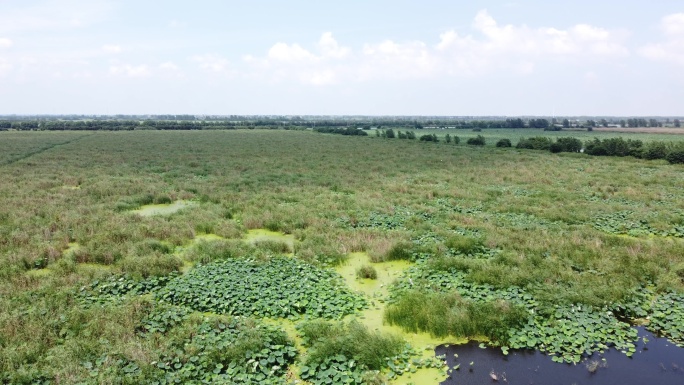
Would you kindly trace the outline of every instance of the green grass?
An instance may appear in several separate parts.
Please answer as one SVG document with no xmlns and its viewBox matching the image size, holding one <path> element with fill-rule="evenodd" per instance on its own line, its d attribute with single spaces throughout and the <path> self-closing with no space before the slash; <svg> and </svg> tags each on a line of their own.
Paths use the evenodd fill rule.
<svg viewBox="0 0 684 385">
<path fill-rule="evenodd" d="M 366 252 L 376 261 L 399 259 L 418 260 L 422 270 L 410 276 L 428 298 L 449 307 L 418 307 L 414 321 L 397 309 L 396 322 L 407 327 L 459 335 L 484 334 L 496 339 L 518 318 L 496 319 L 497 301 L 483 307 L 474 302 L 445 297 L 443 285 L 481 285 L 483 293 L 507 293 L 515 287 L 531 297 L 540 310 L 577 306 L 599 309 L 619 303 L 636 310 L 635 291 L 647 287 L 656 307 L 643 309 L 667 335 L 679 342 L 675 323 L 659 318 L 654 309 L 671 308 L 677 314 L 684 314 L 679 298 L 684 289 L 681 270 L 684 265 L 682 166 L 640 159 L 603 157 L 494 147 L 497 140 L 537 136 L 573 136 L 583 140 L 621 136 L 627 139 L 681 141 L 684 136 L 587 132 L 546 132 L 535 130 L 434 131 L 441 139 L 447 133 L 459 135 L 461 144 L 320 134 L 306 131 L 235 130 L 231 131 L 151 131 L 82 133 L 64 132 L 0 132 L 0 179 L 0 357 L 0 381 L 18 383 L 60 378 L 63 383 L 115 382 L 124 369 L 136 371 L 136 382 L 158 377 L 152 362 L 182 346 L 203 321 L 184 320 L 161 337 L 140 335 L 140 326 L 159 304 L 154 292 L 102 302 L 98 307 L 85 307 L 77 298 L 81 288 L 127 274 L 133 286 L 183 271 L 193 263 L 202 264 L 182 276 L 187 277 L 210 264 L 236 260 L 267 264 L 285 256 L 321 272 L 341 262 L 349 252 Z M 128 211 L 143 204 L 171 202 L 190 199 L 197 204 L 166 216 L 141 217 Z M 265 228 L 293 235 L 296 248 L 280 242 L 243 242 L 247 229 Z M 486 147 L 467 146 L 466 140 L 477 135 L 486 136 Z M 211 232 L 223 240 L 191 242 L 196 235 Z M 97 366 L 102 356 L 95 382 L 84 362 Z M 397 296 L 396 306 L 417 296 Z M 451 319 L 444 327 L 429 323 Z M 80 245 L 74 252 L 66 252 L 72 243 Z M 243 278 L 233 277 L 236 288 Z"/>
</svg>

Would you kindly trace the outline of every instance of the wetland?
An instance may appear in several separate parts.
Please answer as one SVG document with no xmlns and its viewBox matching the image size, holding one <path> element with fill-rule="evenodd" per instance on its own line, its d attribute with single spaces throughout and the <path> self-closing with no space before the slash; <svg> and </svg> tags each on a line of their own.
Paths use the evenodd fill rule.
<svg viewBox="0 0 684 385">
<path fill-rule="evenodd" d="M 0 132 L 5 147 L 14 149 L 0 171 L 0 382 L 10 384 L 266 383 L 468 384 L 504 379 L 509 383 L 681 383 L 684 334 L 684 168 L 666 161 L 529 150 L 448 143 L 323 134 L 309 131 L 259 130 L 209 131 L 147 131 L 79 133 Z M 484 134 L 504 137 L 506 129 Z M 664 139 L 649 133 L 643 141 Z M 523 135 L 510 131 L 513 143 Z"/>
</svg>

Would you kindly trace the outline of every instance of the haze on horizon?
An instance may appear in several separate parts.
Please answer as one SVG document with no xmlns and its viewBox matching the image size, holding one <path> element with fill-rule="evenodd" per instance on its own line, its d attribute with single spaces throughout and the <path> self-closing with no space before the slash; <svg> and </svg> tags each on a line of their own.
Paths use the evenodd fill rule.
<svg viewBox="0 0 684 385">
<path fill-rule="evenodd" d="M 684 2 L 673 0 L 648 1 L 576 1 L 571 4 L 536 0 L 459 2 L 445 1 L 362 1 L 330 2 L 265 0 L 246 3 L 237 1 L 149 2 L 102 0 L 30 0 L 0 2 L 0 114 L 138 114 L 437 115 L 682 116 L 684 111 Z"/>
</svg>

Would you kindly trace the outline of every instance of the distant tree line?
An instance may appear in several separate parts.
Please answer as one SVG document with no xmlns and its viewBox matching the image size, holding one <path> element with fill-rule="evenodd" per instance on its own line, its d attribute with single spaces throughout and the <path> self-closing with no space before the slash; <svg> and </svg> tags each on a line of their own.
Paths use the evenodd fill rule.
<svg viewBox="0 0 684 385">
<path fill-rule="evenodd" d="M 19 130 L 123 130 L 146 129 L 172 130 L 223 129 L 245 128 L 290 129 L 319 129 L 323 127 L 341 129 L 352 127 L 366 130 L 383 128 L 404 129 L 471 129 L 475 130 L 490 129 L 515 129 L 528 128 L 555 131 L 573 128 L 586 128 L 615 126 L 624 127 L 681 127 L 680 119 L 632 118 L 627 119 L 617 118 L 595 120 L 591 119 L 570 121 L 567 117 L 561 120 L 542 118 L 519 118 L 473 119 L 438 117 L 431 118 L 423 117 L 359 117 L 353 116 L 331 117 L 309 116 L 252 116 L 230 115 L 225 116 L 193 115 L 116 115 L 108 116 L 82 115 L 22 116 L 6 115 L 0 117 L 0 130 L 12 129 Z"/>
</svg>

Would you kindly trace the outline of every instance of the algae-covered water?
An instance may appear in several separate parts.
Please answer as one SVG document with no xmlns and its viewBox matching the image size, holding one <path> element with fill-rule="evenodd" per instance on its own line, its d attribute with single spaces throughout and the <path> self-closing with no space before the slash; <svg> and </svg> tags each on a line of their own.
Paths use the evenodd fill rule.
<svg viewBox="0 0 684 385">
<path fill-rule="evenodd" d="M 440 344 L 451 343 L 463 343 L 466 341 L 453 338 L 449 339 L 435 338 L 426 333 L 407 333 L 397 326 L 389 325 L 382 321 L 388 295 L 388 287 L 397 279 L 401 279 L 403 272 L 411 266 L 410 262 L 401 260 L 376 263 L 371 263 L 369 256 L 365 253 L 351 253 L 345 263 L 335 269 L 342 276 L 349 287 L 354 291 L 364 294 L 370 301 L 370 307 L 356 315 L 348 317 L 350 319 L 355 318 L 371 330 L 399 335 L 415 349 L 421 352 L 424 358 L 434 357 L 434 348 Z M 433 368 L 421 368 L 412 373 L 407 373 L 392 381 L 393 384 L 437 384 L 446 379 L 445 370 Z M 377 272 L 377 279 L 370 279 L 358 278 L 356 272 L 360 266 L 371 264 Z"/>
</svg>

